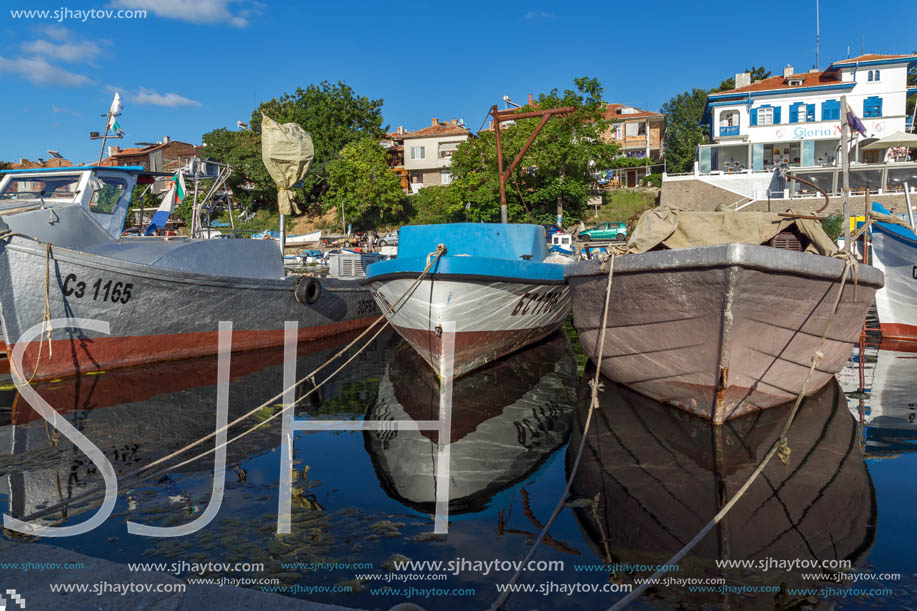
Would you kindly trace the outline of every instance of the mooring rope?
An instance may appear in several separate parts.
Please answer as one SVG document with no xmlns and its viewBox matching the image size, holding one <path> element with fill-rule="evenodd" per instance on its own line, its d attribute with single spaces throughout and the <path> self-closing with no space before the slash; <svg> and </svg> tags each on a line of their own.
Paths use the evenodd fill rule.
<svg viewBox="0 0 917 611">
<path fill-rule="evenodd" d="M 511 588 L 518 580 L 523 570 L 528 563 L 547 534 L 554 521 L 561 512 L 567 499 L 584 450 L 593 414 L 598 406 L 598 395 L 603 389 L 604 385 L 600 383 L 602 361 L 604 352 L 605 339 L 614 268 L 615 253 L 613 249 L 607 258 L 601 265 L 601 271 L 608 270 L 606 290 L 601 325 L 598 338 L 598 347 L 595 377 L 590 381 L 591 391 L 590 404 L 577 453 L 563 492 L 551 515 L 540 532 L 535 542 L 502 593 L 489 608 L 493 611 L 500 610 L 511 594 Z"/>
<path fill-rule="evenodd" d="M 50 299 L 49 295 L 50 291 L 50 272 L 51 250 L 51 242 L 45 244 L 45 289 L 43 319 L 43 327 L 39 339 L 38 351 L 36 356 L 36 360 L 30 377 L 26 380 L 23 372 L 18 371 L 11 358 L 10 363 L 11 372 L 20 379 L 25 380 L 25 384 L 31 384 L 36 376 L 41 358 L 46 334 L 47 336 L 49 358 L 53 358 L 53 349 L 51 341 L 51 336 L 53 329 L 50 323 L 51 318 Z M 0 239 L 6 236 L 0 235 Z M 16 236 L 10 232 L 6 232 Z"/>
<path fill-rule="evenodd" d="M 731 499 L 686 545 L 663 564 L 668 565 L 676 564 L 719 523 L 746 492 L 776 454 L 784 464 L 788 464 L 790 451 L 786 436 L 795 418 L 815 369 L 823 356 L 822 349 L 834 319 L 846 284 L 849 271 L 853 268 L 856 275 L 856 261 L 846 253 L 839 253 L 838 258 L 843 258 L 845 262 L 842 278 L 828 321 L 817 348 L 811 359 L 811 366 L 793 406 L 778 437 L 763 460 Z M 658 570 L 635 589 L 607 610 L 616 611 L 631 603 L 662 576 L 667 570 Z"/>
<path fill-rule="evenodd" d="M 128 481 L 134 479 L 142 481 L 152 476 L 141 474 L 201 444 L 253 415 L 282 397 L 289 390 L 293 390 L 308 380 L 314 380 L 314 376 L 345 353 L 380 322 L 386 320 L 384 325 L 340 367 L 301 397 L 292 403 L 291 407 L 297 404 L 330 380 L 342 369 L 367 348 L 389 324 L 387 316 L 413 293 L 437 262 L 447 251 L 445 244 L 438 244 L 436 250 L 431 253 L 424 269 L 407 290 L 356 338 L 340 351 L 317 368 L 284 390 L 250 411 L 222 427 L 172 453 L 138 469 L 124 476 L 122 480 Z M 90 491 L 53 506 L 42 509 L 22 518 L 24 522 L 54 513 L 60 508 L 79 501 L 87 501 L 99 495 L 100 491 Z M 265 420 L 224 443 L 222 447 L 247 435 L 283 413 L 282 409 Z M 178 468 L 216 451 L 216 447 L 177 464 L 160 471 L 156 475 Z"/>
</svg>

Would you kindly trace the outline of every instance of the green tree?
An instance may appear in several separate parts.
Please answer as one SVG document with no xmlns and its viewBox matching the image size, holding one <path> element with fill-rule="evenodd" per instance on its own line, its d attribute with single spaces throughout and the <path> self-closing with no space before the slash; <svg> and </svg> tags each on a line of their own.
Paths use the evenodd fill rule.
<svg viewBox="0 0 917 611">
<path fill-rule="evenodd" d="M 664 145 L 665 156 L 667 161 L 667 168 L 669 172 L 687 172 L 692 171 L 695 158 L 696 147 L 708 140 L 709 135 L 706 130 L 701 124 L 706 103 L 707 94 L 704 90 L 696 88 L 692 90 L 684 92 L 672 98 L 663 105 L 661 110 L 666 116 L 666 133 Z"/>
<path fill-rule="evenodd" d="M 338 158 L 328 163 L 326 168 L 327 190 L 323 199 L 324 210 L 334 209 L 340 223 L 342 207 L 347 222 L 353 223 L 354 227 L 361 230 L 377 227 L 384 223 L 392 223 L 401 219 L 404 212 L 405 195 L 400 185 L 400 180 L 389 168 L 385 149 L 375 139 L 366 138 L 345 145 Z"/>
<path fill-rule="evenodd" d="M 311 134 L 315 150 L 315 159 L 301 186 L 293 189 L 298 203 L 302 204 L 308 214 L 318 214 L 322 206 L 322 197 L 327 189 L 327 167 L 349 143 L 365 138 L 381 139 L 384 134 L 382 123 L 382 99 L 372 99 L 357 95 L 352 88 L 342 82 L 334 84 L 325 81 L 261 103 L 252 113 L 250 129 L 235 131 L 220 128 L 204 135 L 206 156 L 231 165 L 235 171 L 229 182 L 237 202 L 249 208 L 276 205 L 276 187 L 262 163 L 260 132 L 262 111 L 279 123 L 295 122 Z"/>
<path fill-rule="evenodd" d="M 12 167 L 12 163 L 8 162 L 0 161 L 0 170 L 4 170 L 9 169 Z"/>
<path fill-rule="evenodd" d="M 565 222 L 581 219 L 593 187 L 595 170 L 609 167 L 617 151 L 617 145 L 603 137 L 610 123 L 603 118 L 606 106 L 602 99 L 602 88 L 597 80 L 584 77 L 574 80 L 577 90 L 556 91 L 539 95 L 535 106 L 539 109 L 574 106 L 577 110 L 569 115 L 551 117 L 506 184 L 509 221 L 553 222 L 559 206 L 563 207 Z M 452 171 L 455 178 L 449 187 L 451 196 L 448 207 L 450 214 L 464 216 L 464 204 L 471 203 L 467 218 L 472 221 L 496 222 L 500 220 L 499 181 L 494 131 L 487 131 L 461 144 L 452 158 Z M 540 119 L 533 118 L 519 120 L 501 130 L 504 165 L 505 170 L 534 130 Z M 527 106 L 519 111 L 533 110 Z"/>
<path fill-rule="evenodd" d="M 747 68 L 742 72 L 749 72 L 751 76 L 751 82 L 762 80 L 771 76 L 771 72 L 767 70 L 762 66 L 752 66 L 751 68 Z M 719 86 L 711 90 L 711 93 L 714 93 L 731 90 L 735 88 L 735 81 L 734 77 L 730 77 L 723 80 Z"/>
<path fill-rule="evenodd" d="M 353 89 L 342 81 L 335 84 L 324 81 L 317 85 L 313 84 L 262 103 L 253 111 L 250 125 L 253 132 L 260 134 L 262 112 L 281 123 L 293 122 L 298 124 L 311 134 L 315 151 L 314 161 L 299 190 L 302 203 L 315 214 L 320 210 L 322 197 L 327 189 L 327 167 L 348 144 L 366 138 L 381 140 L 385 133 L 382 114 L 383 100 L 357 95 Z"/>
</svg>

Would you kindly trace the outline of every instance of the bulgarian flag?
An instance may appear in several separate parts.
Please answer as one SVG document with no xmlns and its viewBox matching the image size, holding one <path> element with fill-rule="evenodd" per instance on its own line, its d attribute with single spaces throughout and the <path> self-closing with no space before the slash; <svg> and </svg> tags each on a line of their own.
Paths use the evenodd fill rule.
<svg viewBox="0 0 917 611">
<path fill-rule="evenodd" d="M 153 235 L 155 231 L 164 227 L 174 209 L 175 204 L 180 202 L 184 199 L 185 193 L 185 182 L 180 170 L 173 177 L 169 188 L 159 207 L 153 216 L 144 235 L 148 236 Z"/>
</svg>

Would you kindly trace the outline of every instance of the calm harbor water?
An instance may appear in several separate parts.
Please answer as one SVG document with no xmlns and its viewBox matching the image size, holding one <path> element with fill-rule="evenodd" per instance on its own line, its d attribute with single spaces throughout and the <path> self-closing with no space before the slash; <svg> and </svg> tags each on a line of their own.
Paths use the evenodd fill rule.
<svg viewBox="0 0 917 611">
<path fill-rule="evenodd" d="M 229 447 L 224 500 L 216 518 L 201 531 L 184 537 L 151 539 L 127 534 L 126 521 L 169 527 L 193 521 L 208 505 L 212 483 L 213 456 L 142 481 L 123 481 L 115 511 L 105 523 L 86 535 L 40 541 L 120 563 L 264 563 L 263 573 L 214 572 L 207 577 L 278 578 L 281 585 L 321 586 L 329 591 L 291 594 L 305 599 L 365 609 L 386 609 L 407 598 L 379 591 L 383 588 L 472 589 L 474 594 L 409 598 L 427 609 L 488 608 L 513 571 L 453 570 L 443 579 L 392 580 L 387 562 L 397 559 L 440 561 L 518 561 L 524 558 L 560 496 L 581 440 L 591 371 L 566 335 L 562 333 L 456 382 L 452 392 L 449 535 L 433 535 L 437 432 L 409 430 L 302 432 L 295 434 L 292 534 L 276 535 L 281 432 L 279 417 Z M 651 607 L 802 608 L 834 603 L 838 608 L 911 607 L 917 605 L 917 569 L 911 511 L 917 504 L 913 475 L 917 467 L 917 355 L 874 346 L 855 358 L 836 381 L 805 401 L 788 439 L 792 454 L 787 466 L 775 459 L 723 523 L 680 563 L 679 578 L 725 577 L 728 586 L 781 587 L 781 593 L 693 592 L 683 585 L 657 586 L 638 604 Z M 789 408 L 779 408 L 717 428 L 607 382 L 566 505 L 534 559 L 562 562 L 563 569 L 526 572 L 519 583 L 535 585 L 535 592 L 512 594 L 507 609 L 605 608 L 623 593 L 557 593 L 559 586 L 632 584 L 653 571 L 608 571 L 597 564 L 658 564 L 682 547 L 735 493 L 776 438 Z M 36 386 L 36 391 L 105 453 L 121 477 L 213 431 L 215 418 L 217 359 L 200 359 L 68 379 Z M 297 410 L 298 419 L 437 420 L 440 390 L 430 370 L 396 335 L 388 333 Z M 1 489 L 5 512 L 20 518 L 101 485 L 93 464 L 8 388 L 0 392 Z M 230 420 L 282 390 L 282 350 L 232 355 Z M 861 581 L 833 585 L 835 595 L 813 596 L 791 590 L 829 586 L 804 577 L 806 569 L 717 568 L 718 559 L 791 561 L 850 559 Z M 302 345 L 296 370 L 302 375 L 325 361 L 352 338 Z M 47 525 L 76 524 L 97 510 L 91 502 L 43 518 Z M 230 436 L 272 416 L 280 407 L 274 403 L 231 431 Z M 307 563 L 366 563 L 370 569 L 303 567 Z M 36 540 L 4 531 L 6 540 L 24 550 Z M 891 594 L 851 593 L 888 588 Z"/>
</svg>

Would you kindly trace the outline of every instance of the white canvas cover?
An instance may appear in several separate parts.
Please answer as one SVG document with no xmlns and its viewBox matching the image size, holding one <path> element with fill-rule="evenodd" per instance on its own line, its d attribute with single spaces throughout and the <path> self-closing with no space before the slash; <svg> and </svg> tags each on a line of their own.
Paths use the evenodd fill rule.
<svg viewBox="0 0 917 611">
<path fill-rule="evenodd" d="M 293 200 L 290 189 L 306 175 L 314 157 L 314 150 L 311 135 L 296 123 L 280 124 L 262 113 L 262 159 L 265 167 L 277 186 L 279 212 L 286 215 L 301 212 Z"/>
</svg>

